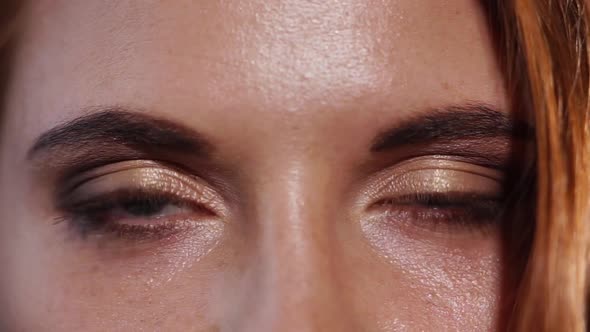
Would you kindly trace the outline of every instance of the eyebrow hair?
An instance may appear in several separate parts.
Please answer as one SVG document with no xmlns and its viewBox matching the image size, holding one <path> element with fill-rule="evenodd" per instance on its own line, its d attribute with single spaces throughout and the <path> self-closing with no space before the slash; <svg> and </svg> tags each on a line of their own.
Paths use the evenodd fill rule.
<svg viewBox="0 0 590 332">
<path fill-rule="evenodd" d="M 39 136 L 28 153 L 28 158 L 32 159 L 38 154 L 62 147 L 74 148 L 82 148 L 88 144 L 113 145 L 120 145 L 128 147 L 148 150 L 152 149 L 208 155 L 212 149 L 212 144 L 206 140 L 199 134 L 193 130 L 167 120 L 159 119 L 154 117 L 117 107 L 104 108 L 94 113 L 80 117 L 51 129 Z"/>
<path fill-rule="evenodd" d="M 424 115 L 415 117 L 410 120 L 395 127 L 384 131 L 375 138 L 371 148 L 371 152 L 380 152 L 403 146 L 421 144 L 437 141 L 449 141 L 465 139 L 473 140 L 498 137 L 515 138 L 529 140 L 534 136 L 534 128 L 525 122 L 513 119 L 507 114 L 498 110 L 487 104 L 471 103 L 463 105 L 456 105 L 432 110 Z"/>
<path fill-rule="evenodd" d="M 39 136 L 28 153 L 28 158 L 32 159 L 38 154 L 62 147 L 78 148 L 90 144 L 111 145 L 120 145 L 143 149 L 153 149 L 207 155 L 213 151 L 213 145 L 197 132 L 193 130 L 167 120 L 157 118 L 118 107 L 109 107 L 75 119 L 51 129 Z M 462 139 L 478 139 L 500 137 L 531 139 L 535 131 L 528 123 L 513 120 L 506 114 L 486 104 L 470 103 L 436 109 L 424 115 L 416 117 L 381 133 L 375 138 L 371 147 L 371 152 L 380 152 L 407 145 L 427 143 L 433 141 L 448 141 Z"/>
</svg>

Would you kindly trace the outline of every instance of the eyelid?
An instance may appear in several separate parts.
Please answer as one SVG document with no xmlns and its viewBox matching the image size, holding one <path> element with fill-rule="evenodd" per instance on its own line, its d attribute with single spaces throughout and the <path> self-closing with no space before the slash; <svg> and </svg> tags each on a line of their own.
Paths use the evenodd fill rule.
<svg viewBox="0 0 590 332">
<path fill-rule="evenodd" d="M 366 206 L 377 200 L 382 200 L 384 196 L 395 194 L 401 195 L 422 192 L 439 193 L 469 191 L 474 192 L 496 192 L 500 195 L 503 180 L 505 175 L 502 171 L 454 159 L 448 156 L 424 156 L 406 160 L 384 170 L 371 177 L 367 182 L 360 205 Z"/>
<path fill-rule="evenodd" d="M 143 168 L 169 168 L 169 167 L 160 162 L 149 160 L 130 160 L 128 161 L 124 161 L 116 162 L 93 168 L 87 171 L 82 172 L 68 179 L 65 186 L 64 191 L 72 191 L 77 187 L 87 182 L 99 177 L 134 169 Z"/>
<path fill-rule="evenodd" d="M 403 173 L 405 171 L 423 169 L 451 169 L 479 175 L 500 181 L 503 177 L 503 172 L 487 167 L 474 164 L 459 160 L 455 160 L 450 156 L 425 156 L 414 158 L 401 162 L 394 167 L 395 171 Z"/>
<path fill-rule="evenodd" d="M 133 160 L 106 165 L 83 173 L 71 179 L 62 187 L 63 189 L 58 196 L 60 202 L 67 202 L 67 204 L 74 204 L 105 193 L 114 192 L 124 189 L 152 190 L 156 192 L 168 193 L 176 196 L 180 199 L 195 202 L 202 205 L 221 217 L 225 216 L 227 212 L 221 196 L 203 180 L 195 176 L 185 174 L 178 170 L 159 162 L 144 160 Z"/>
</svg>

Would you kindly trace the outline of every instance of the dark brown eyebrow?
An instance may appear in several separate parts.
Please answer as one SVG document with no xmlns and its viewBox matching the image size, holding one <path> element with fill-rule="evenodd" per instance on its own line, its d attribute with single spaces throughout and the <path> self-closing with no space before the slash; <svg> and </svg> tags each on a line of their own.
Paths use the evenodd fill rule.
<svg viewBox="0 0 590 332">
<path fill-rule="evenodd" d="M 81 149 L 90 145 L 106 147 L 107 146 L 121 146 L 144 150 L 157 150 L 196 154 L 210 154 L 213 145 L 205 139 L 198 133 L 190 129 L 170 121 L 152 117 L 147 115 L 116 107 L 112 108 L 103 108 L 88 115 L 82 116 L 45 132 L 37 139 L 28 153 L 28 158 L 31 159 L 38 155 L 58 148 Z"/>
<path fill-rule="evenodd" d="M 507 114 L 498 110 L 487 104 L 470 103 L 470 104 L 451 106 L 432 110 L 424 115 L 413 118 L 391 129 L 387 130 L 376 136 L 371 148 L 371 152 L 379 152 L 397 148 L 403 146 L 423 144 L 436 141 L 473 140 L 498 137 L 515 138 L 529 140 L 534 136 L 534 128 L 525 122 L 513 119 Z"/>
</svg>

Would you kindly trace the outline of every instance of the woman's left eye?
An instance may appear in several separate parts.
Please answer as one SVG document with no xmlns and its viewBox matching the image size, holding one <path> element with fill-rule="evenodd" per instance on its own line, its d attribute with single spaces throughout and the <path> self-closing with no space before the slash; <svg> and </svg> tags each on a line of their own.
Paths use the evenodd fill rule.
<svg viewBox="0 0 590 332">
<path fill-rule="evenodd" d="M 380 221 L 395 228 L 425 231 L 441 234 L 468 234 L 472 231 L 495 230 L 499 228 L 506 199 L 504 179 L 505 175 L 503 171 L 446 158 L 432 156 L 412 159 L 388 169 L 375 178 L 367 186 L 372 189 L 368 193 L 367 215 L 371 220 Z"/>
<path fill-rule="evenodd" d="M 388 218 L 398 223 L 411 223 L 422 227 L 439 228 L 442 224 L 446 230 L 464 228 L 480 228 L 489 227 L 498 223 L 503 204 L 502 198 L 470 193 L 417 193 L 392 199 L 385 200 L 376 204 L 376 206 L 384 209 Z"/>
</svg>

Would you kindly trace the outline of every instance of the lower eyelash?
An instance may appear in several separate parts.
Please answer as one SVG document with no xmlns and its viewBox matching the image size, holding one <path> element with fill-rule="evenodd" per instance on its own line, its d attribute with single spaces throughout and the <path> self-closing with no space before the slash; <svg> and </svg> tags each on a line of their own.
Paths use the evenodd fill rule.
<svg viewBox="0 0 590 332">
<path fill-rule="evenodd" d="M 406 222 L 423 224 L 426 223 L 432 226 L 443 226 L 447 228 L 483 228 L 497 225 L 501 219 L 503 205 L 502 200 L 496 197 L 485 196 L 480 194 L 460 193 L 417 193 L 380 201 L 376 205 L 376 207 L 387 209 L 387 213 L 389 217 L 405 221 Z"/>
<path fill-rule="evenodd" d="M 55 222 L 60 224 L 65 223 L 72 233 L 84 239 L 88 239 L 94 236 L 101 237 L 107 236 L 116 239 L 123 239 L 137 241 L 144 241 L 159 240 L 180 234 L 189 228 L 194 227 L 194 223 L 186 220 L 179 220 L 162 222 L 156 225 L 152 224 L 144 225 L 131 225 L 112 223 L 101 223 L 82 219 L 78 216 L 69 215 L 65 215 L 57 218 Z"/>
</svg>

